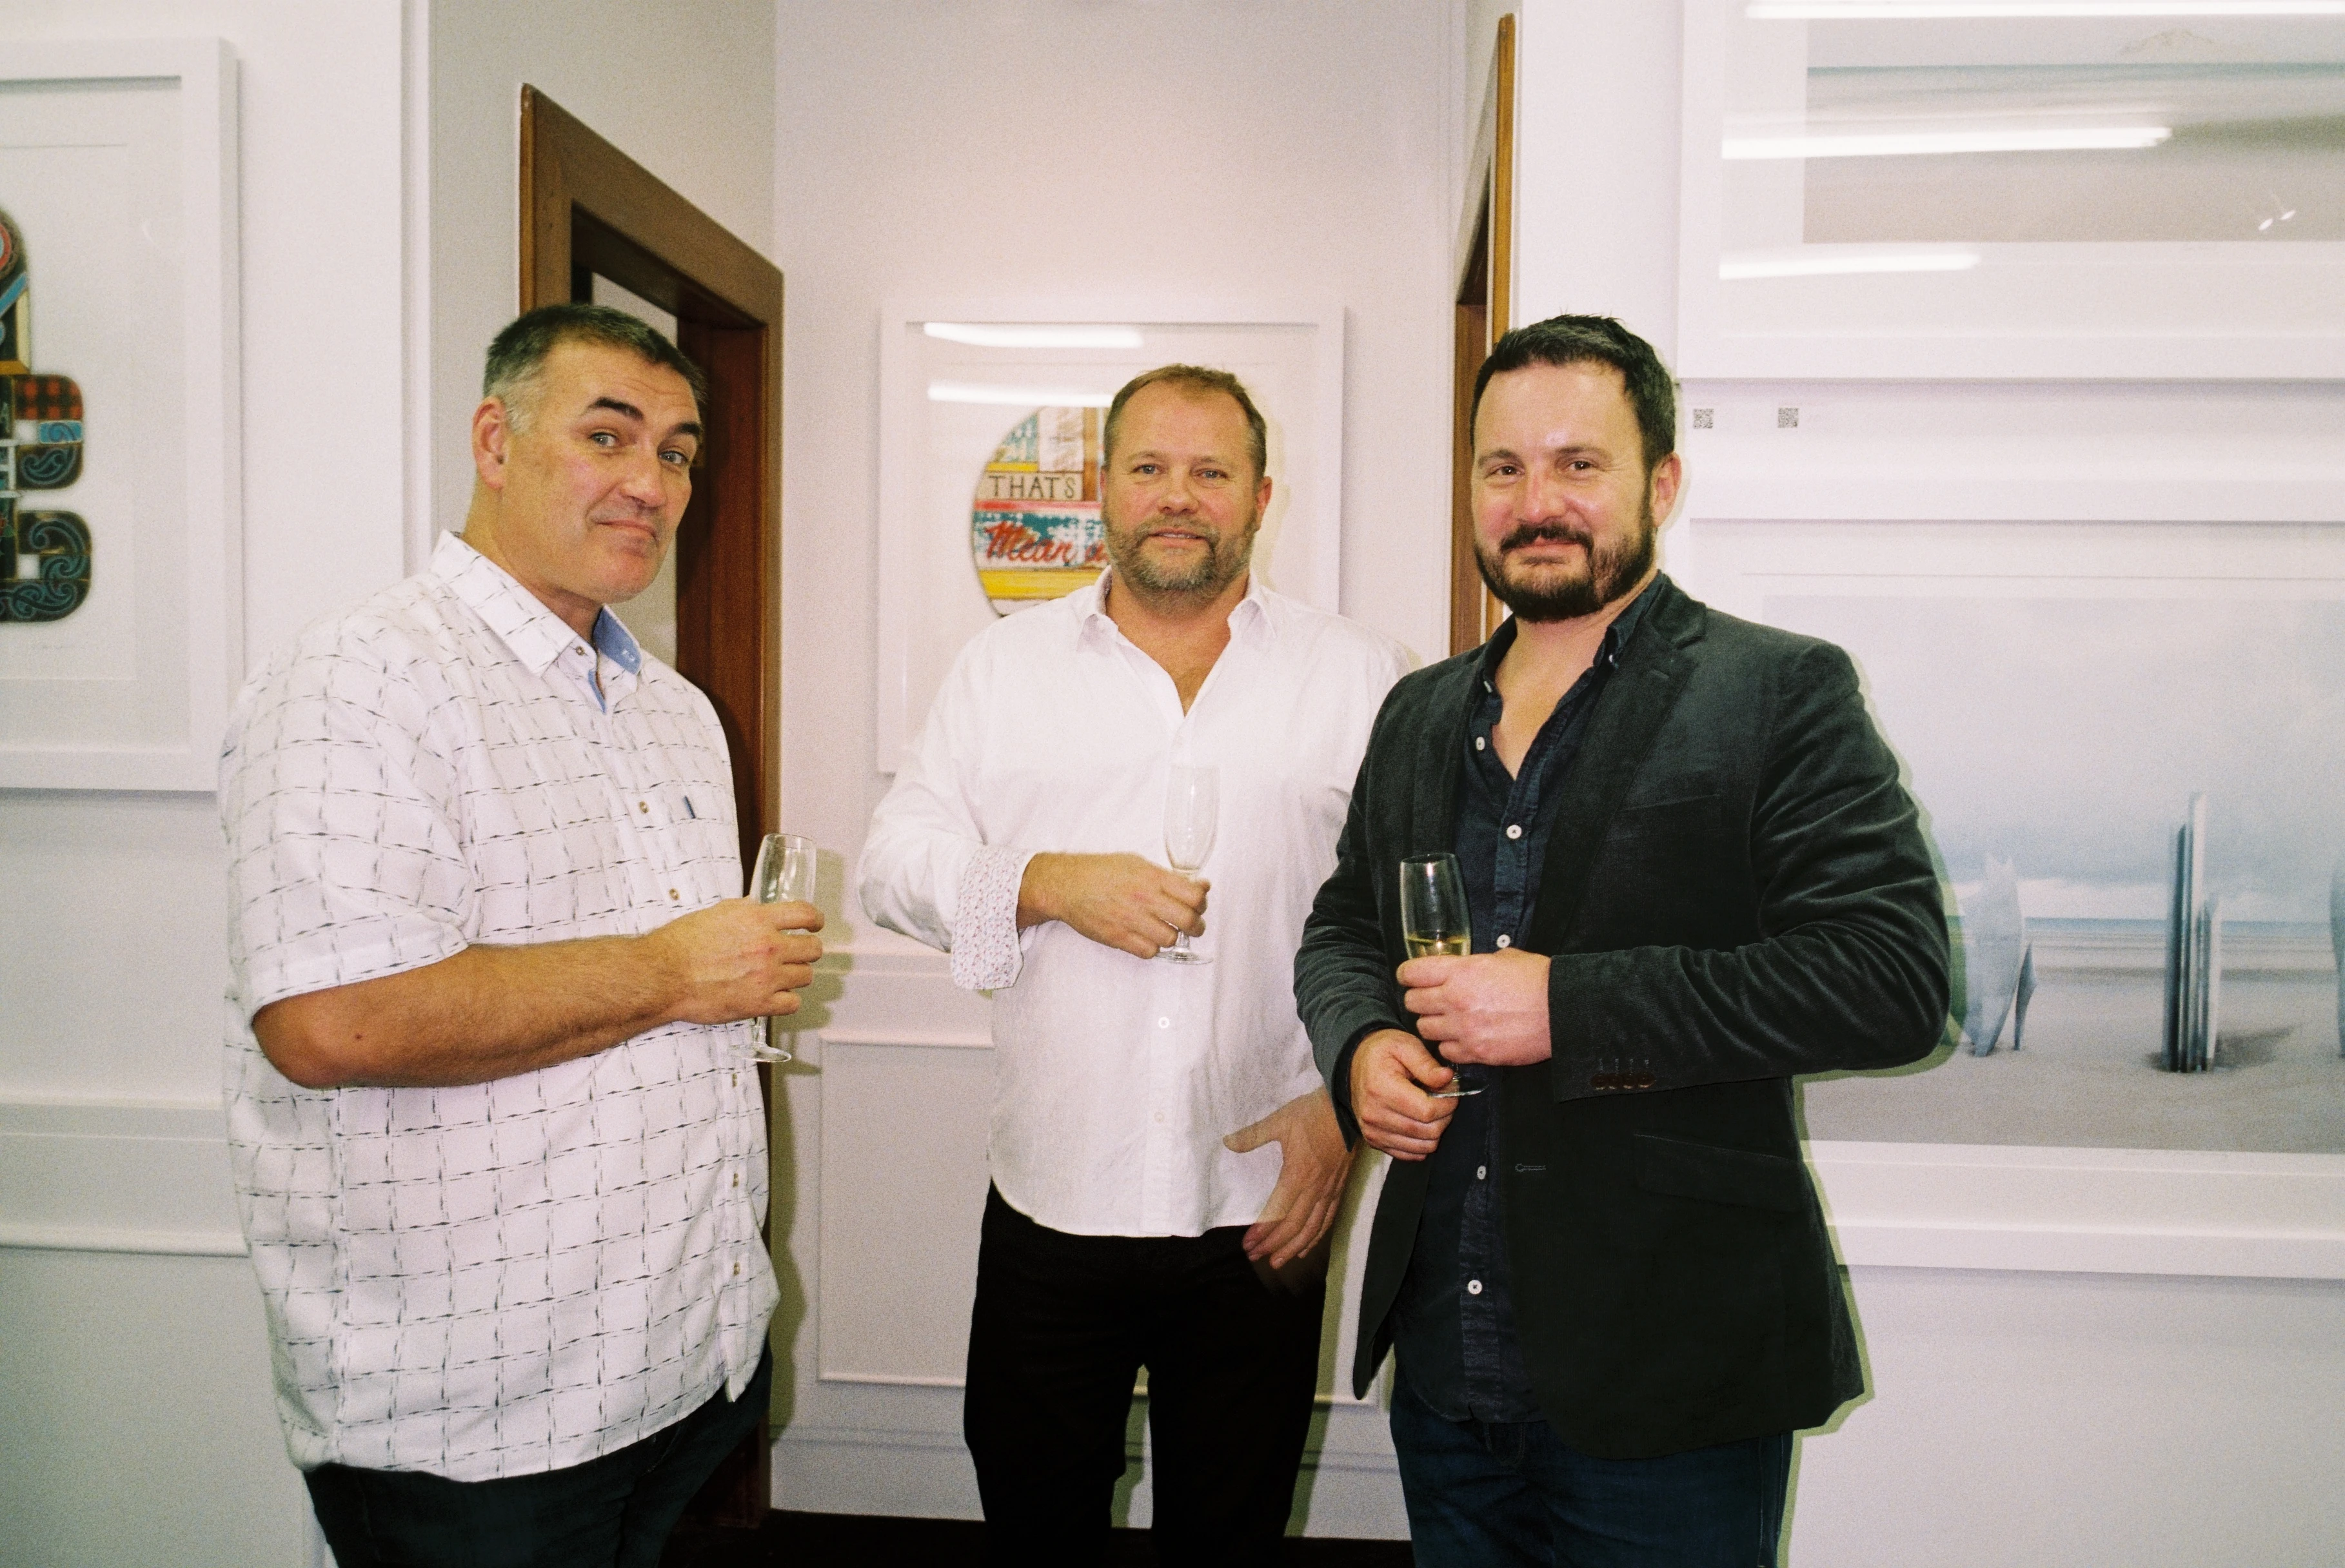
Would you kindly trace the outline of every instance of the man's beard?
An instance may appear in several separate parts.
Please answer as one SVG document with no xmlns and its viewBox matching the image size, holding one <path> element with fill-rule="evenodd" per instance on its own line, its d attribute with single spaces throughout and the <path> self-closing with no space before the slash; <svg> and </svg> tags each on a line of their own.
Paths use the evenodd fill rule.
<svg viewBox="0 0 2345 1568">
<path fill-rule="evenodd" d="M 1209 550 L 1183 562 L 1170 564 L 1147 558 L 1142 548 L 1152 529 L 1123 534 L 1103 511 L 1107 549 L 1115 577 L 1144 592 L 1204 600 L 1213 599 L 1248 569 L 1259 517 L 1248 517 L 1218 539 L 1199 525 L 1176 525 L 1211 541 Z"/>
<path fill-rule="evenodd" d="M 1628 592 L 1645 578 L 1655 560 L 1658 531 L 1649 495 L 1641 503 L 1638 526 L 1627 536 L 1599 549 L 1590 534 L 1571 526 L 1522 524 L 1508 533 L 1494 552 L 1477 537 L 1476 552 L 1480 573 L 1490 592 L 1520 619 L 1532 622 L 1564 621 L 1593 614 Z M 1579 542 L 1583 551 L 1583 563 L 1579 569 L 1558 566 L 1523 568 L 1511 576 L 1505 557 L 1508 551 L 1548 541 Z"/>
</svg>

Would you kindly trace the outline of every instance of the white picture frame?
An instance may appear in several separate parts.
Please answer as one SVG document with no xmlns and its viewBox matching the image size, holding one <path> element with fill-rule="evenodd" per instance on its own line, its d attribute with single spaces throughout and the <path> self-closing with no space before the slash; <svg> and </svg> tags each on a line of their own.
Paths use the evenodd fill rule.
<svg viewBox="0 0 2345 1568">
<path fill-rule="evenodd" d="M 875 744 L 877 771 L 891 774 L 925 718 L 936 690 L 963 642 L 997 616 L 981 588 L 969 549 L 969 506 L 988 454 L 1025 410 L 1074 395 L 1096 407 L 1132 375 L 1168 362 L 1192 362 L 1233 370 L 1246 383 L 1266 418 L 1274 491 L 1254 566 L 1275 589 L 1330 612 L 1340 609 L 1345 308 L 1332 299 L 1203 312 L 1138 301 L 1131 311 L 1082 311 L 997 301 L 890 300 L 882 312 Z M 959 336 L 1010 339 L 976 344 L 929 334 L 929 324 L 977 329 Z M 1032 393 L 1031 404 L 964 400 L 1006 398 L 1010 388 Z"/>
<path fill-rule="evenodd" d="M 2135 28 L 2147 35 L 2175 25 L 2157 18 L 2071 20 L 2056 6 L 2036 18 L 1986 5 L 1968 19 L 1922 5 L 1910 20 L 1844 0 L 1685 0 L 1677 370 L 1687 379 L 2299 379 L 2345 377 L 2345 242 L 2224 240 L 1852 245 L 1806 243 L 1802 164 L 1763 162 L 1750 127 L 1772 116 L 1801 126 L 1800 83 L 1808 69 L 1803 30 L 1819 25 L 1872 28 L 1870 47 L 1896 29 L 1927 29 L 1950 63 L 1995 62 L 2004 43 L 2018 56 L 2056 35 L 2079 58 L 2104 58 L 2119 40 L 2082 30 Z M 2345 24 L 2335 18 L 2249 21 L 2196 17 L 2193 34 L 2289 25 L 2322 29 L 2306 46 L 2313 56 L 2345 57 Z"/>
<path fill-rule="evenodd" d="M 0 625 L 0 788 L 210 792 L 234 684 L 242 677 L 237 64 L 223 40 L 205 38 L 15 42 L 0 66 L 0 202 L 25 227 L 35 316 L 35 370 L 74 375 L 87 407 L 84 477 L 40 500 L 85 516 L 93 536 L 90 598 L 63 621 Z"/>
</svg>

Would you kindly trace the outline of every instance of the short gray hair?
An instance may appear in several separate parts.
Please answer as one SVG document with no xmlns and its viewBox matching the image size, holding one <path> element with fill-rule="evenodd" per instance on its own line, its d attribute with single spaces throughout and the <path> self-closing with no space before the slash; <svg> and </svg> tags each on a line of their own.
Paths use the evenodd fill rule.
<svg viewBox="0 0 2345 1568">
<path fill-rule="evenodd" d="M 686 381 L 697 408 L 705 411 L 708 387 L 705 374 L 664 335 L 636 317 L 610 307 L 577 302 L 563 302 L 540 307 L 521 315 L 499 332 L 487 351 L 482 394 L 504 403 L 512 427 L 520 431 L 532 415 L 545 360 L 555 348 L 569 342 L 585 342 L 631 351 L 647 362 L 675 371 Z"/>
</svg>

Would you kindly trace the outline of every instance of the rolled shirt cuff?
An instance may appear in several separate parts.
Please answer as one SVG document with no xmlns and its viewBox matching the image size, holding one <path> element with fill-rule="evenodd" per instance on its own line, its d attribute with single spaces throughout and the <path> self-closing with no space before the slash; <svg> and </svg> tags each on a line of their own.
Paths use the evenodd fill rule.
<svg viewBox="0 0 2345 1568">
<path fill-rule="evenodd" d="M 974 851 L 961 875 L 951 928 L 951 976 L 955 985 L 969 990 L 999 989 L 1014 984 L 1021 968 L 1023 953 L 1017 921 L 1018 900 L 1024 869 L 1033 852 L 982 845 Z"/>
</svg>

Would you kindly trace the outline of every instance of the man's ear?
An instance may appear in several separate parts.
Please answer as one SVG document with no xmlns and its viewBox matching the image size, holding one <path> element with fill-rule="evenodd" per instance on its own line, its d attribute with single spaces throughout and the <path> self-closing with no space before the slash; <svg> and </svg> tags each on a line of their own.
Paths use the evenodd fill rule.
<svg viewBox="0 0 2345 1568">
<path fill-rule="evenodd" d="M 472 450 L 479 481 L 492 490 L 502 490 L 505 480 L 506 467 L 513 430 L 509 411 L 503 400 L 493 396 L 483 400 L 476 408 L 472 419 Z"/>
<path fill-rule="evenodd" d="M 1651 475 L 1649 500 L 1656 526 L 1667 523 L 1677 503 L 1682 484 L 1682 463 L 1680 454 L 1672 452 L 1655 465 Z"/>
</svg>

